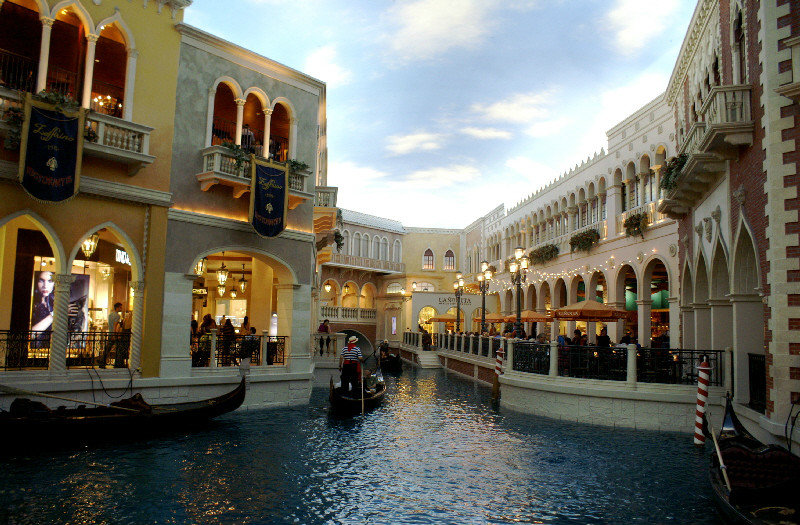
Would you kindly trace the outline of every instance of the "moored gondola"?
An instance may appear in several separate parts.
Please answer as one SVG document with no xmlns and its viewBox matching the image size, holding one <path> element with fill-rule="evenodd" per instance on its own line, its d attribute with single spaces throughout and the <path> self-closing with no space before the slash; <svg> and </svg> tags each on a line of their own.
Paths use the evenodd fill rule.
<svg viewBox="0 0 800 525">
<path fill-rule="evenodd" d="M 348 392 L 335 385 L 333 378 L 331 378 L 329 399 L 332 407 L 336 412 L 347 414 L 361 413 L 363 407 L 364 412 L 379 406 L 383 400 L 386 389 L 385 383 L 381 380 L 376 382 L 373 389 L 368 386 L 364 390 L 363 405 L 362 402 L 361 392 L 356 391 Z"/>
<path fill-rule="evenodd" d="M 402 373 L 402 360 L 399 354 L 393 354 L 389 353 L 381 358 L 380 367 L 383 372 L 394 374 L 398 374 Z"/>
<path fill-rule="evenodd" d="M 175 428 L 185 428 L 189 425 L 216 417 L 239 408 L 245 399 L 246 391 L 245 379 L 243 377 L 238 386 L 226 394 L 201 401 L 162 405 L 146 403 L 139 394 L 128 399 L 105 406 L 49 409 L 45 405 L 22 398 L 15 399 L 8 411 L 0 412 L 0 441 L 10 441 L 23 442 L 30 439 L 35 440 L 48 436 L 57 436 L 63 441 L 79 439 L 115 436 Z"/>
<path fill-rule="evenodd" d="M 710 479 L 715 502 L 724 518 L 731 523 L 774 525 L 800 524 L 800 457 L 777 445 L 766 445 L 752 436 L 739 421 L 728 398 L 722 427 L 716 439 L 715 450 L 711 457 Z M 722 459 L 722 469 L 720 465 L 720 455 Z"/>
</svg>

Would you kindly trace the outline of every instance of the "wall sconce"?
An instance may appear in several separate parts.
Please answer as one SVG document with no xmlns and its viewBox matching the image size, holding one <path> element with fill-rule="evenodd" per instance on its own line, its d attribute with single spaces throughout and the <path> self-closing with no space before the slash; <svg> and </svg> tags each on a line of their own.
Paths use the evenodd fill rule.
<svg viewBox="0 0 800 525">
<path fill-rule="evenodd" d="M 96 250 L 99 240 L 99 236 L 96 232 L 83 241 L 81 245 L 81 249 L 84 255 L 85 259 L 90 258 Z"/>
</svg>

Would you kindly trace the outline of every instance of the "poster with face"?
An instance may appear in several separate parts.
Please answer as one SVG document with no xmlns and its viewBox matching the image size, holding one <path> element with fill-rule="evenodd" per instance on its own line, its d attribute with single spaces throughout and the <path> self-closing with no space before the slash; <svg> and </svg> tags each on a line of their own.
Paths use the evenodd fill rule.
<svg viewBox="0 0 800 525">
<path fill-rule="evenodd" d="M 75 278 L 70 287 L 70 295 L 68 309 L 68 332 L 84 332 L 88 331 L 89 322 L 88 307 L 88 299 L 90 284 L 90 276 L 82 274 L 72 274 Z"/>
<path fill-rule="evenodd" d="M 31 331 L 50 332 L 53 320 L 54 296 L 54 287 L 53 272 L 47 271 L 35 272 L 34 279 L 33 300 L 31 312 Z"/>
</svg>

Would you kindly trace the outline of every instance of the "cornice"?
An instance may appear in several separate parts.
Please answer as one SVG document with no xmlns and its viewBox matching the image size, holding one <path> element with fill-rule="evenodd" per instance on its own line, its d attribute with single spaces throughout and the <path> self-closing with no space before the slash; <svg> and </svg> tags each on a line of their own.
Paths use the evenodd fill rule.
<svg viewBox="0 0 800 525">
<path fill-rule="evenodd" d="M 89 195 L 123 201 L 167 207 L 172 206 L 172 194 L 168 192 L 135 186 L 82 175 L 79 182 L 79 193 Z M 0 161 L 0 179 L 16 182 L 18 178 L 18 167 L 17 163 L 6 161 Z"/>
<path fill-rule="evenodd" d="M 686 76 L 698 46 L 714 8 L 717 4 L 717 0 L 700 0 L 693 15 L 686 35 L 683 42 L 666 91 L 667 103 L 671 106 L 673 105 L 683 80 Z"/>
<path fill-rule="evenodd" d="M 182 41 L 188 44 L 214 54 L 229 61 L 251 69 L 257 72 L 318 96 L 324 96 L 326 84 L 322 81 L 228 41 L 206 32 L 188 24 L 181 22 L 174 26 L 182 36 Z"/>
<path fill-rule="evenodd" d="M 205 226 L 249 233 L 255 233 L 250 223 L 246 221 L 214 216 L 180 209 L 172 208 L 168 210 L 168 219 L 183 222 Z M 315 235 L 311 233 L 295 230 L 287 229 L 277 236 L 283 239 L 312 243 L 315 243 Z"/>
</svg>

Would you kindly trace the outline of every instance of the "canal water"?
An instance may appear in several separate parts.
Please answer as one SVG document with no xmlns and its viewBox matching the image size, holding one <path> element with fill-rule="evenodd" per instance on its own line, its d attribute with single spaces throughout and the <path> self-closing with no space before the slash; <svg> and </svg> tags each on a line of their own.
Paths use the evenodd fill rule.
<svg viewBox="0 0 800 525">
<path fill-rule="evenodd" d="M 314 388 L 310 406 L 292 409 L 243 411 L 223 416 L 198 432 L 46 452 L 32 451 L 0 459 L 0 522 L 18 524 L 69 523 L 190 524 L 200 523 L 395 524 L 567 523 L 618 524 L 642 523 L 717 524 L 706 475 L 707 453 L 694 450 L 690 435 L 610 429 L 519 414 L 492 406 L 489 389 L 444 372 L 406 368 L 400 377 L 387 377 L 388 392 L 383 406 L 363 417 L 337 419 L 329 412 L 326 388 Z"/>
</svg>

